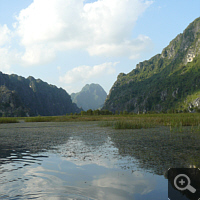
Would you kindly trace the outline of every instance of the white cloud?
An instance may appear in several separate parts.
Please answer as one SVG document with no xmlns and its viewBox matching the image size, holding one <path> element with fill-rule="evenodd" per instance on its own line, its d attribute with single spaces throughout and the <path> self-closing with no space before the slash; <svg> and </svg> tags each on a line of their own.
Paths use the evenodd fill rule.
<svg viewBox="0 0 200 200">
<path fill-rule="evenodd" d="M 10 49 L 11 33 L 12 32 L 8 29 L 7 25 L 0 25 L 0 71 L 2 71 L 6 73 L 10 73 L 10 63 L 12 59 L 11 60 Z"/>
<path fill-rule="evenodd" d="M 1 26 L 0 24 L 0 46 L 2 46 L 9 42 L 11 38 L 11 32 L 8 28 L 7 25 L 6 25 Z"/>
<path fill-rule="evenodd" d="M 6 48 L 1 48 L 0 46 L 0 71 L 3 71 L 5 73 L 10 73 L 10 69 L 9 58 L 9 52 L 8 54 L 9 50 Z"/>
<path fill-rule="evenodd" d="M 146 50 L 147 48 L 147 47 L 151 46 L 151 41 L 149 37 L 143 35 L 139 35 L 138 38 L 135 39 L 131 41 L 129 40 L 127 40 L 121 43 L 111 44 L 102 44 L 90 46 L 87 51 L 91 54 L 89 55 L 101 55 L 108 56 L 106 55 L 113 56 L 129 56 L 130 59 L 137 59 L 140 55 L 141 52 Z"/>
<path fill-rule="evenodd" d="M 91 78 L 102 77 L 100 76 L 110 75 L 115 73 L 115 67 L 118 63 L 119 62 L 114 63 L 110 62 L 107 63 L 105 63 L 98 65 L 92 66 L 94 67 L 88 66 L 81 66 L 74 68 L 73 69 L 68 71 L 64 76 L 60 76 L 59 81 L 60 79 L 60 83 L 61 82 L 69 84 L 77 82 L 84 82 L 90 79 Z"/>
<path fill-rule="evenodd" d="M 17 18 L 17 22 L 15 25 L 17 34 L 21 37 L 21 45 L 25 47 L 25 52 L 21 59 L 27 64 L 35 64 L 47 61 L 54 58 L 57 51 L 63 51 L 76 48 L 81 48 L 87 51 L 91 56 L 95 55 L 112 56 L 127 56 L 131 58 L 135 58 L 150 45 L 150 39 L 146 36 L 140 36 L 134 40 L 131 36 L 134 26 L 139 16 L 144 12 L 153 1 L 147 0 L 98 0 L 92 3 L 84 3 L 84 0 L 34 0 L 32 4 L 27 8 L 22 10 Z"/>
<path fill-rule="evenodd" d="M 26 47 L 26 49 L 25 53 L 21 56 L 21 60 L 24 66 L 25 65 L 37 65 L 38 63 L 41 64 L 52 61 L 55 57 L 55 52 L 53 48 L 51 46 L 49 47 L 46 45 L 39 44 L 34 45 L 33 43 L 33 45 Z"/>
</svg>

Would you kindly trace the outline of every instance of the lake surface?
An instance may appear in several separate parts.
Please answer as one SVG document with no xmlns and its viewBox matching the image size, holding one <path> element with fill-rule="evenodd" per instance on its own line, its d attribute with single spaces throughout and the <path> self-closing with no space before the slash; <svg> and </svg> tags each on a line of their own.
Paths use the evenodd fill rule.
<svg viewBox="0 0 200 200">
<path fill-rule="evenodd" d="M 144 200 L 161 200 L 167 199 L 168 183 L 166 173 L 169 167 L 184 167 L 199 166 L 199 143 L 200 139 L 199 134 L 192 134 L 188 131 L 181 133 L 171 133 L 168 127 L 155 128 L 144 130 L 115 130 L 109 127 L 99 127 L 97 122 L 64 122 L 60 123 L 34 123 L 0 124 L 0 199 L 56 199 L 60 200 L 65 199 L 100 199 L 104 200 L 108 199 L 123 200 L 127 199 Z"/>
</svg>

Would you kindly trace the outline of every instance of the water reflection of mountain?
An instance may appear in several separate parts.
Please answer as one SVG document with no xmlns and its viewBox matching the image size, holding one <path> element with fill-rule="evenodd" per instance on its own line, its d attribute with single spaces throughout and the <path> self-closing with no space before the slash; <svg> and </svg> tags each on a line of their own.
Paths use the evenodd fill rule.
<svg viewBox="0 0 200 200">
<path fill-rule="evenodd" d="M 191 165 L 200 166 L 200 159 L 199 155 L 200 149 L 200 136 L 196 133 L 186 132 L 178 133 L 170 132 L 168 127 L 157 128 L 136 130 L 117 130 L 113 133 L 109 135 L 114 144 L 119 150 L 119 154 L 123 156 L 129 156 L 133 157 L 137 159 L 140 167 L 153 172 L 160 175 L 164 173 L 168 168 L 173 167 L 188 167 Z"/>
</svg>

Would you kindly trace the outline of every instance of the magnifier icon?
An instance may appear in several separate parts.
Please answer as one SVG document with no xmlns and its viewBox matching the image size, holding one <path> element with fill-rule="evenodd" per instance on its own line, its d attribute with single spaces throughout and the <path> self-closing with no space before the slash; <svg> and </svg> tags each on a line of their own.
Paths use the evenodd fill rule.
<svg viewBox="0 0 200 200">
<path fill-rule="evenodd" d="M 176 176 L 174 180 L 174 185 L 178 190 L 183 191 L 187 189 L 188 190 L 192 193 L 195 193 L 196 191 L 196 189 L 189 184 L 191 184 L 191 180 L 190 179 L 187 175 L 183 174 L 180 174 Z"/>
</svg>

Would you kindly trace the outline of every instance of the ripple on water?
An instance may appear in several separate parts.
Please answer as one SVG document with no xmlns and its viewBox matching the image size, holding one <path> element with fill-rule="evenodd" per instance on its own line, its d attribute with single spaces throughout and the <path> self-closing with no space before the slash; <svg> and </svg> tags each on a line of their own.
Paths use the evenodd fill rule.
<svg viewBox="0 0 200 200">
<path fill-rule="evenodd" d="M 136 165 L 137 160 L 130 156 L 120 155 L 119 148 L 117 148 L 112 139 L 107 132 L 112 130 L 105 128 L 100 128 L 81 123 L 72 125 L 64 123 L 56 128 L 56 124 L 44 125 L 40 124 L 38 129 L 36 122 L 31 130 L 32 123 L 27 125 L 31 128 L 15 129 L 19 137 L 18 148 L 22 142 L 21 137 L 25 137 L 26 141 L 31 150 L 17 148 L 11 151 L 8 149 L 5 157 L 0 158 L 0 199 L 60 199 L 114 199 L 118 200 L 135 199 L 135 194 L 139 195 L 138 199 L 144 200 L 149 199 L 158 200 L 158 196 L 151 193 L 161 191 L 163 196 L 167 196 L 167 181 L 162 177 L 151 174 L 138 169 Z M 50 146 L 48 152 L 42 152 Z M 51 144 L 56 144 L 53 149 Z M 37 141 L 40 135 L 40 143 Z M 153 198 L 149 198 L 150 193 Z M 23 131 L 27 131 L 25 135 Z M 36 151 L 37 147 L 40 150 Z"/>
</svg>

